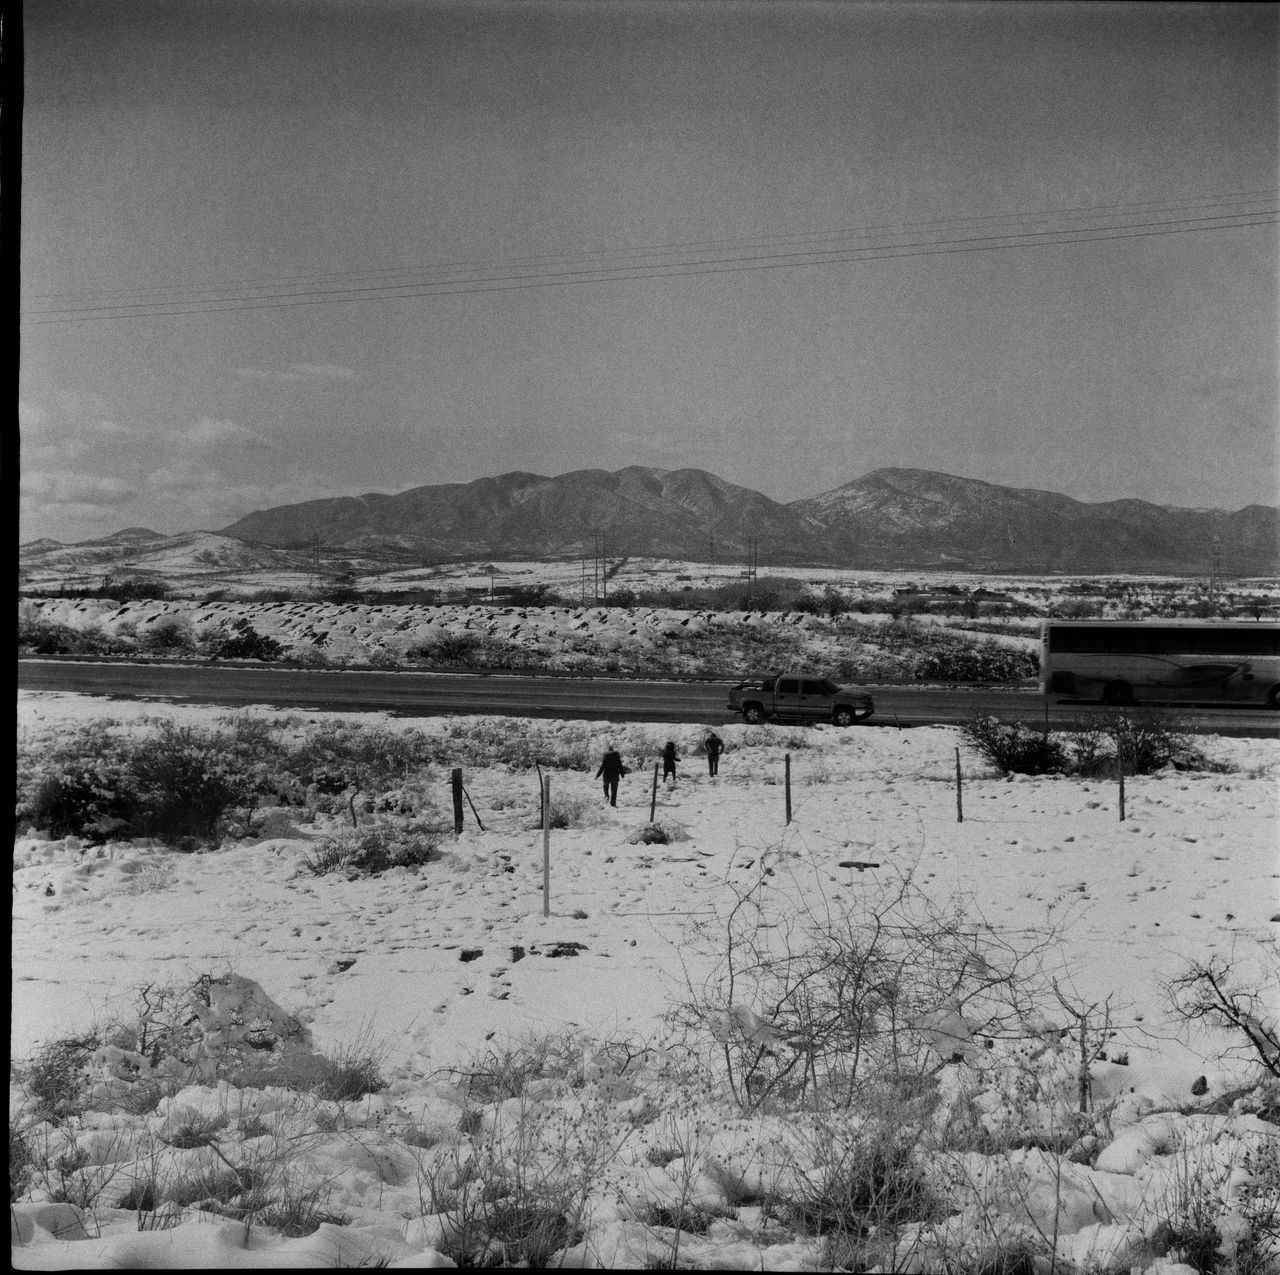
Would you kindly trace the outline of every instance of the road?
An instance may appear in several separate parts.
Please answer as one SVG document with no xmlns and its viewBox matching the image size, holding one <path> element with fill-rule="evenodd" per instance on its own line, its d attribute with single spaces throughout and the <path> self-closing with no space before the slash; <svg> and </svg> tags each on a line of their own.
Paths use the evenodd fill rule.
<svg viewBox="0 0 1280 1275">
<path fill-rule="evenodd" d="M 25 657 L 18 662 L 18 689 L 73 692 L 116 698 L 224 705 L 266 704 L 318 711 L 387 711 L 403 716 L 474 714 L 626 721 L 722 724 L 739 720 L 724 709 L 731 677 L 722 683 L 491 674 L 286 669 L 278 667 L 154 664 Z M 873 686 L 876 714 L 866 726 L 906 726 L 960 722 L 978 713 L 1042 726 L 1046 719 L 1046 698 L 1031 690 Z M 1280 736 L 1280 718 L 1269 709 L 1178 706 L 1178 716 L 1197 732 L 1264 737 Z M 1059 700 L 1047 705 L 1049 724 L 1063 725 L 1098 706 Z"/>
</svg>

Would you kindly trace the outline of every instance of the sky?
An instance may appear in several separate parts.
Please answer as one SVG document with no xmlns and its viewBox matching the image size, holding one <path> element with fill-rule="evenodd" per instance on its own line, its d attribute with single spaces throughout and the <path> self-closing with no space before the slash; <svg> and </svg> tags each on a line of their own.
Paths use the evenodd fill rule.
<svg viewBox="0 0 1280 1275">
<path fill-rule="evenodd" d="M 1274 5 L 865 3 L 459 0 L 31 0 L 22 7 L 25 75 L 21 201 L 20 539 L 82 540 L 134 525 L 165 532 L 224 527 L 255 508 L 525 471 L 696 467 L 784 502 L 823 493 L 886 465 L 929 469 L 1096 501 L 1129 497 L 1194 508 L 1280 503 L 1277 401 L 1278 8 Z"/>
</svg>

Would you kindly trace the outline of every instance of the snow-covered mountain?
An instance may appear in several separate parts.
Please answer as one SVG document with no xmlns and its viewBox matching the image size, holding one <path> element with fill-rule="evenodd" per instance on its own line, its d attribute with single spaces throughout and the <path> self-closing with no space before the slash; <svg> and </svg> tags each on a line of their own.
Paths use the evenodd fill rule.
<svg viewBox="0 0 1280 1275">
<path fill-rule="evenodd" d="M 223 558 L 284 555 L 269 564 L 276 569 L 305 569 L 306 554 L 318 544 L 345 557 L 414 560 L 469 557 L 550 559 L 591 555 L 602 548 L 611 557 L 640 556 L 698 561 L 735 558 L 775 565 L 807 563 L 882 569 L 939 569 L 1022 572 L 1208 574 L 1216 551 L 1223 571 L 1232 575 L 1280 575 L 1280 509 L 1255 504 L 1234 512 L 1168 507 L 1130 498 L 1091 504 L 1055 492 L 1011 487 L 919 469 L 885 468 L 815 496 L 785 504 L 696 468 L 670 470 L 633 466 L 614 472 L 588 468 L 553 477 L 519 471 L 469 482 L 419 486 L 396 494 L 370 493 L 275 507 L 250 514 L 213 535 L 162 537 L 137 529 L 71 548 L 41 541 L 22 548 L 24 571 L 69 552 L 88 571 L 128 557 L 139 570 L 172 539 L 180 552 Z M 209 537 L 198 549 L 191 538 Z"/>
<path fill-rule="evenodd" d="M 1010 487 L 918 469 L 885 468 L 818 496 L 794 502 L 787 507 L 829 530 L 833 546 L 845 560 L 872 565 L 890 562 L 902 567 L 933 565 L 998 570 L 1094 572 L 1207 572 L 1211 567 L 1215 537 L 1224 569 L 1243 574 L 1274 574 L 1280 564 L 1280 510 L 1254 505 L 1236 512 L 1183 509 L 1130 499 L 1088 504 L 1055 492 Z"/>
<path fill-rule="evenodd" d="M 712 540 L 727 552 L 743 553 L 750 536 L 768 543 L 774 561 L 814 560 L 826 556 L 823 531 L 786 505 L 695 468 L 671 471 L 633 466 L 612 473 L 598 469 L 578 470 L 554 478 L 519 471 L 471 482 L 417 487 L 395 495 L 373 494 L 308 502 L 253 513 L 224 529 L 226 535 L 282 546 L 301 546 L 314 535 L 361 550 L 393 546 L 425 554 L 536 557 L 552 557 L 593 552 L 596 535 L 604 535 L 609 553 L 704 559 Z"/>
<path fill-rule="evenodd" d="M 249 577 L 264 573 L 287 574 L 305 573 L 310 565 L 304 555 L 267 545 L 253 544 L 212 531 L 194 531 L 168 535 L 134 528 L 110 536 L 76 544 L 65 544 L 47 538 L 21 545 L 19 563 L 21 580 L 26 586 L 95 585 L 112 576 L 166 579 L 234 576 Z"/>
<path fill-rule="evenodd" d="M 747 554 L 753 542 L 762 562 L 825 562 L 881 568 L 938 566 L 1020 570 L 1205 572 L 1210 566 L 1215 535 L 1225 564 L 1236 573 L 1269 574 L 1280 570 L 1280 510 L 1255 505 L 1234 513 L 1171 508 L 1137 500 L 1085 503 L 1054 492 L 1014 488 L 918 469 L 882 469 L 819 495 L 785 504 L 697 469 L 664 470 L 634 466 L 619 471 L 579 470 L 554 478 L 519 472 L 467 483 L 417 487 L 395 495 L 369 495 L 284 506 L 251 514 L 224 530 L 227 535 L 273 544 L 299 546 L 315 535 L 356 549 L 391 545 L 443 554 L 551 556 L 592 552 L 595 534 L 604 533 L 612 552 L 699 559 L 713 543 L 726 553 Z"/>
</svg>

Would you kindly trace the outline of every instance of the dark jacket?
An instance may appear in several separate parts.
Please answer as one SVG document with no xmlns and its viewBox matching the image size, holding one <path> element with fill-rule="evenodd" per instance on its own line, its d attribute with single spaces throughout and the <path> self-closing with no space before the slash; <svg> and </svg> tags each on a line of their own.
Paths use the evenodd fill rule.
<svg viewBox="0 0 1280 1275">
<path fill-rule="evenodd" d="M 707 754 L 711 756 L 718 756 L 724 752 L 724 743 L 718 736 L 713 733 L 707 737 L 704 743 L 704 748 Z"/>
<path fill-rule="evenodd" d="M 600 767 L 596 774 L 596 778 L 619 778 L 630 772 L 622 763 L 620 755 L 616 750 L 605 753 Z"/>
</svg>

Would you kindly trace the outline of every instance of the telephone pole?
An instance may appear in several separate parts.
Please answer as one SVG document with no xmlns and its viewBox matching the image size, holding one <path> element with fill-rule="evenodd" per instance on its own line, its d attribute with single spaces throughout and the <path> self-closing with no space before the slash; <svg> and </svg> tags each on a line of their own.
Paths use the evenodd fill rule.
<svg viewBox="0 0 1280 1275">
<path fill-rule="evenodd" d="M 605 533 L 597 530 L 593 535 L 594 601 L 599 602 L 603 599 L 607 599 L 607 567 Z"/>
<path fill-rule="evenodd" d="M 1219 534 L 1215 533 L 1212 539 L 1211 550 L 1211 566 L 1208 590 L 1210 601 L 1213 601 L 1217 594 L 1226 592 L 1222 572 L 1221 549 L 1221 542 Z"/>
</svg>

